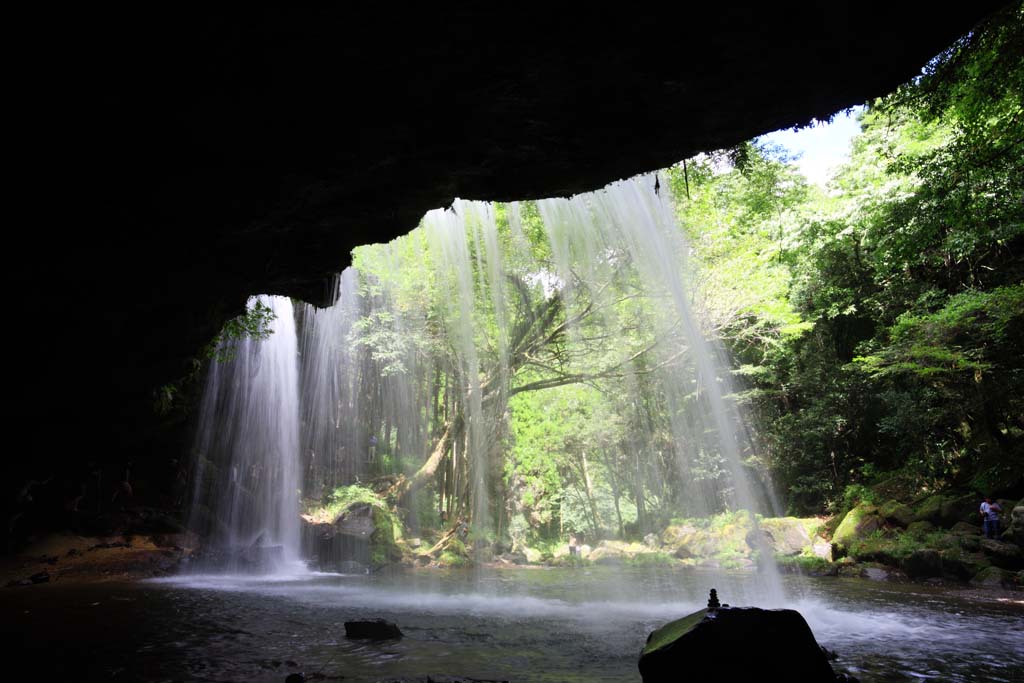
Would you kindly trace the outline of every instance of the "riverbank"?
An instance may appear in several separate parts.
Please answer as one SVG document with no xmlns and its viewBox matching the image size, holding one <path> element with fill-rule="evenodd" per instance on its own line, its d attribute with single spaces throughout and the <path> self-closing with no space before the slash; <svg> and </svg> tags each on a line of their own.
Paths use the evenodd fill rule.
<svg viewBox="0 0 1024 683">
<path fill-rule="evenodd" d="M 601 566 L 655 566 L 716 570 L 761 570 L 765 556 L 771 556 L 782 573 L 966 586 L 1012 590 L 1024 588 L 1024 559 L 1019 540 L 1024 528 L 1024 501 L 1000 501 L 1010 523 L 1000 539 L 984 539 L 976 508 L 976 492 L 933 494 L 904 504 L 868 490 L 839 514 L 831 517 L 764 517 L 741 510 L 704 517 L 673 519 L 659 532 L 632 539 L 559 539 L 527 534 L 500 540 L 486 540 L 462 519 L 448 529 L 422 528 L 415 532 L 403 527 L 401 516 L 389 510 L 385 500 L 367 488 L 347 487 L 335 492 L 325 504 L 312 504 L 304 517 L 304 553 L 321 571 L 376 572 L 393 565 L 409 568 L 455 568 L 467 566 L 574 567 Z"/>
<path fill-rule="evenodd" d="M 130 582 L 173 574 L 178 570 L 181 563 L 192 551 L 187 534 L 86 536 L 64 533 L 54 533 L 38 539 L 16 554 L 0 559 L 0 586 L 15 588 L 48 583 L 79 583 Z"/>
</svg>

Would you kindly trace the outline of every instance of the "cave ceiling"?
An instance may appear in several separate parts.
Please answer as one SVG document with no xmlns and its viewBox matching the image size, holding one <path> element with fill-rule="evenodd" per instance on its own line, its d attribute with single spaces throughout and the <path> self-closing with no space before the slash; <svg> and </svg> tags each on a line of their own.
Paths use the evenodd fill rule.
<svg viewBox="0 0 1024 683">
<path fill-rule="evenodd" d="M 42 117 L 55 149 L 44 193 L 75 215 L 74 225 L 27 234 L 30 257 L 14 259 L 8 274 L 40 295 L 19 297 L 25 335 L 41 339 L 31 351 L 39 362 L 11 370 L 24 398 L 13 419 L 49 422 L 55 393 L 75 407 L 68 428 L 83 450 L 144 448 L 154 389 L 187 373 L 189 360 L 253 293 L 284 294 L 322 305 L 328 302 L 332 276 L 346 266 L 351 248 L 408 233 L 426 210 L 450 204 L 453 198 L 508 200 L 573 194 L 783 127 L 804 123 L 893 90 L 1001 3 L 844 3 L 759 3 L 749 6 L 710 2 L 666 14 L 650 4 L 567 15 L 451 8 L 353 10 L 349 7 L 205 10 L 199 15 L 132 16 L 96 9 L 84 23 L 74 50 L 55 58 L 61 78 L 44 84 L 53 103 Z"/>
</svg>

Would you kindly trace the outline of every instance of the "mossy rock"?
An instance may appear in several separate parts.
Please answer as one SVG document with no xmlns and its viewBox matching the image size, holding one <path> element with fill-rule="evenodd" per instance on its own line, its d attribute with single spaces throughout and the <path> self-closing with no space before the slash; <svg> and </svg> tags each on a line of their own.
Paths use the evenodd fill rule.
<svg viewBox="0 0 1024 683">
<path fill-rule="evenodd" d="M 911 523 L 906 530 L 906 534 L 915 538 L 923 538 L 933 533 L 936 529 L 935 525 L 931 522 L 922 520 Z"/>
<path fill-rule="evenodd" d="M 382 499 L 369 489 L 356 485 L 338 487 L 326 498 L 324 503 L 311 508 L 302 516 L 304 544 L 315 551 L 322 568 L 329 568 L 333 565 L 353 561 L 369 564 L 375 570 L 402 559 L 402 551 L 396 542 L 396 530 L 400 526 Z"/>
<path fill-rule="evenodd" d="M 856 563 L 854 563 L 837 566 L 837 576 L 845 578 L 862 578 L 864 570 L 864 566 Z"/>
<path fill-rule="evenodd" d="M 372 512 L 374 531 L 370 538 L 370 561 L 373 568 L 378 569 L 391 563 L 400 560 L 402 556 L 401 550 L 396 543 L 394 531 L 395 522 L 389 511 L 382 506 L 374 506 Z"/>
<path fill-rule="evenodd" d="M 644 553 L 639 553 L 635 555 L 627 561 L 628 564 L 636 566 L 675 566 L 680 563 L 673 556 L 660 552 L 646 552 Z"/>
<path fill-rule="evenodd" d="M 970 583 L 975 586 L 987 588 L 1013 588 L 1016 581 L 1016 577 L 1013 573 L 997 567 L 989 566 L 982 569 L 970 579 Z"/>
<path fill-rule="evenodd" d="M 839 565 L 819 557 L 802 555 L 798 556 L 791 556 L 777 555 L 775 559 L 778 569 L 784 573 L 800 574 L 806 576 L 838 576 Z"/>
<path fill-rule="evenodd" d="M 803 550 L 811 545 L 812 540 L 804 520 L 792 517 L 784 518 L 771 518 L 763 520 L 760 525 L 760 529 L 774 553 L 778 555 L 791 556 L 799 555 Z M 757 548 L 756 541 L 748 533 L 747 538 L 748 545 L 755 549 Z M 750 544 L 753 539 L 755 544 Z"/>
<path fill-rule="evenodd" d="M 941 514 L 942 506 L 945 501 L 945 497 L 941 494 L 935 494 L 925 499 L 914 509 L 916 521 L 926 521 L 932 524 L 939 524 L 941 519 Z"/>
<path fill-rule="evenodd" d="M 898 501 L 889 501 L 880 506 L 879 513 L 888 522 L 905 528 L 914 522 L 916 517 L 914 511 L 907 505 Z"/>
<path fill-rule="evenodd" d="M 901 568 L 910 578 L 917 579 L 939 577 L 943 576 L 943 564 L 942 557 L 939 551 L 934 549 L 920 549 L 913 552 L 901 562 Z"/>
<path fill-rule="evenodd" d="M 446 550 L 437 558 L 437 565 L 447 567 L 459 567 L 471 565 L 471 561 L 465 556 Z"/>
<path fill-rule="evenodd" d="M 543 561 L 543 554 L 541 551 L 534 548 L 524 546 L 521 551 L 525 557 L 527 562 L 531 564 L 537 564 Z"/>
<path fill-rule="evenodd" d="M 682 544 L 686 543 L 699 531 L 695 526 L 688 524 L 680 524 L 678 525 L 670 525 L 661 533 L 661 544 L 670 548 L 672 552 Z"/>
<path fill-rule="evenodd" d="M 1024 501 L 1022 501 L 1010 510 L 1009 520 L 1010 520 L 1006 536 L 1006 539 L 1020 546 L 1024 546 Z"/>
<path fill-rule="evenodd" d="M 589 554 L 588 558 L 591 562 L 601 565 L 615 565 L 624 563 L 628 559 L 632 557 L 637 553 L 630 551 L 629 544 L 613 541 L 603 541 Z"/>
<path fill-rule="evenodd" d="M 699 560 L 707 558 L 715 554 L 718 550 L 718 540 L 710 534 L 712 533 L 702 530 L 698 530 L 678 543 L 671 552 L 677 559 L 694 559 Z"/>
<path fill-rule="evenodd" d="M 850 548 L 849 553 L 857 562 L 866 563 L 876 563 L 889 566 L 898 566 L 909 551 L 905 550 L 890 539 L 869 539 L 871 540 L 854 542 Z"/>
<path fill-rule="evenodd" d="M 973 522 L 977 516 L 977 509 L 981 499 L 973 493 L 953 494 L 947 493 L 945 494 L 935 494 L 927 498 L 915 508 L 915 516 L 917 520 L 926 520 L 943 527 L 950 528 L 958 522 Z"/>
<path fill-rule="evenodd" d="M 1024 554 L 1019 546 L 1011 543 L 1006 543 L 990 539 L 980 539 L 981 548 L 984 553 L 989 559 L 993 565 L 1012 571 L 1016 571 L 1024 568 Z"/>
<path fill-rule="evenodd" d="M 864 504 L 856 506 L 846 514 L 833 535 L 832 543 L 838 555 L 843 556 L 849 551 L 852 544 L 859 540 L 863 540 L 884 527 L 885 521 L 875 506 Z"/>
<path fill-rule="evenodd" d="M 962 582 L 968 581 L 979 572 L 988 567 L 989 563 L 981 556 L 964 555 L 956 551 L 944 550 L 940 551 L 942 575 L 947 578 Z"/>
<path fill-rule="evenodd" d="M 954 534 L 972 536 L 981 534 L 982 530 L 980 526 L 966 522 L 961 521 L 956 523 L 951 527 L 950 532 Z"/>
<path fill-rule="evenodd" d="M 982 538 L 979 536 L 960 536 L 959 539 L 961 548 L 968 552 L 979 552 L 981 549 L 981 544 Z"/>
<path fill-rule="evenodd" d="M 940 509 L 940 522 L 947 527 L 952 527 L 959 522 L 975 522 L 978 518 L 978 509 L 982 498 L 972 493 L 966 493 L 955 497 L 951 496 L 945 499 Z"/>
</svg>

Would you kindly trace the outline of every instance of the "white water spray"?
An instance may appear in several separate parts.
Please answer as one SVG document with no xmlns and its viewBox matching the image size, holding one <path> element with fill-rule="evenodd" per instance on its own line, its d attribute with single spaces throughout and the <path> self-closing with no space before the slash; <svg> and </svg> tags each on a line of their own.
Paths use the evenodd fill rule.
<svg viewBox="0 0 1024 683">
<path fill-rule="evenodd" d="M 462 410 L 463 426 L 439 475 L 453 492 L 469 491 L 470 508 L 449 510 L 470 519 L 477 539 L 499 532 L 503 512 L 495 508 L 503 454 L 502 430 L 518 349 L 510 348 L 512 330 L 522 319 L 521 301 L 508 287 L 534 287 L 542 298 L 560 297 L 569 341 L 580 339 L 582 320 L 599 327 L 618 363 L 627 391 L 638 398 L 641 375 L 664 395 L 672 438 L 669 447 L 685 489 L 679 494 L 688 516 L 701 516 L 724 510 L 746 510 L 755 528 L 758 505 L 743 458 L 748 449 L 725 358 L 697 318 L 687 261 L 690 248 L 667 199 L 655 191 L 653 175 L 616 183 L 599 192 L 535 203 L 551 257 L 539 260 L 524 231 L 522 208 L 516 203 L 503 207 L 508 232 L 500 232 L 496 205 L 456 200 L 451 209 L 428 212 L 418 232 L 374 249 L 378 273 L 400 273 L 408 277 L 372 279 L 348 268 L 340 277 L 336 304 L 324 310 L 300 309 L 301 369 L 290 301 L 268 298 L 278 318 L 270 340 L 244 343 L 235 362 L 212 367 L 197 448 L 219 468 L 213 518 L 228 531 L 218 537 L 235 544 L 253 543 L 263 533 L 293 556 L 298 549 L 298 488 L 315 498 L 336 487 L 385 470 L 384 457 L 421 464 L 431 452 L 440 433 L 437 407 L 445 400 L 435 379 L 447 373 L 447 408 Z M 623 330 L 616 303 L 634 294 L 651 303 L 644 314 L 658 344 L 648 350 L 643 369 L 635 367 L 639 354 Z M 756 600 L 762 604 L 782 601 L 770 550 L 762 545 Z M 451 348 L 445 367 L 413 341 L 429 337 Z M 649 434 L 635 442 L 637 466 L 662 446 Z M 430 281 L 441 291 L 440 310 L 426 313 L 435 299 L 420 291 Z M 705 473 L 704 462 L 721 463 L 726 475 Z"/>
<path fill-rule="evenodd" d="M 193 527 L 205 530 L 218 546 L 229 550 L 233 567 L 248 563 L 255 568 L 277 568 L 300 557 L 300 521 L 298 516 L 300 479 L 299 452 L 299 392 L 297 338 L 292 304 L 288 298 L 259 296 L 255 299 L 273 311 L 272 333 L 264 340 L 246 339 L 239 341 L 231 359 L 215 361 L 209 371 L 197 435 L 197 486 L 210 488 L 196 493 L 193 514 Z"/>
</svg>

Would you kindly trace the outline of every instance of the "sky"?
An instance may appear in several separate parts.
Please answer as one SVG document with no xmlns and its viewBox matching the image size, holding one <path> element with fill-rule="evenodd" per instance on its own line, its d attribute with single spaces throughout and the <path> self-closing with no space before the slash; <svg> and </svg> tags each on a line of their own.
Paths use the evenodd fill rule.
<svg viewBox="0 0 1024 683">
<path fill-rule="evenodd" d="M 829 177 L 829 172 L 849 158 L 850 142 L 853 136 L 859 132 L 859 125 L 856 118 L 862 107 L 855 107 L 837 114 L 831 123 L 818 123 L 811 127 L 795 131 L 788 129 L 777 131 L 764 135 L 759 139 L 782 145 L 795 155 L 801 155 L 794 163 L 811 182 L 824 187 Z"/>
</svg>

